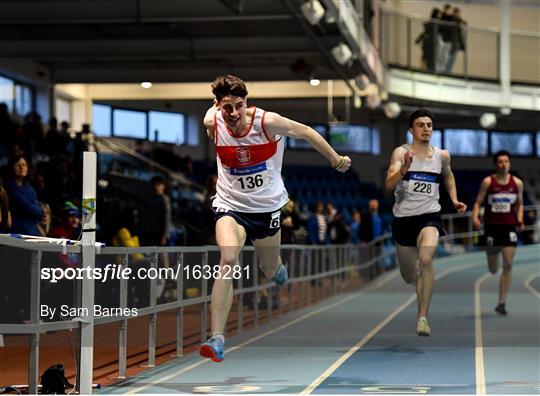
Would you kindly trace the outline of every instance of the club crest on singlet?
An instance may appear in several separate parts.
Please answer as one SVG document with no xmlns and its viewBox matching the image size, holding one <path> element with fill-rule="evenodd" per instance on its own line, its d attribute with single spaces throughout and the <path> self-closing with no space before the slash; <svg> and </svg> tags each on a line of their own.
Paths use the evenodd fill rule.
<svg viewBox="0 0 540 396">
<path fill-rule="evenodd" d="M 250 150 L 245 148 L 239 147 L 236 150 L 236 152 L 237 158 L 240 163 L 248 163 L 251 161 L 251 157 Z"/>
</svg>

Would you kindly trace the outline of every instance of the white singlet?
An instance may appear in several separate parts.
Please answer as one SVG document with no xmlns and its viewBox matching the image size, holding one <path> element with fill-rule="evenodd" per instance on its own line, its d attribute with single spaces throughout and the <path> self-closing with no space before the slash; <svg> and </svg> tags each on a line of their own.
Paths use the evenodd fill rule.
<svg viewBox="0 0 540 396">
<path fill-rule="evenodd" d="M 442 168 L 441 151 L 439 148 L 431 146 L 434 150 L 432 159 L 426 160 L 421 160 L 414 157 L 410 168 L 396 188 L 394 193 L 395 197 L 395 203 L 393 207 L 393 213 L 395 217 L 404 217 L 415 216 L 423 214 L 439 212 L 441 208 L 439 201 L 439 186 L 442 178 L 441 173 Z M 410 150 L 409 145 L 404 145 L 405 150 Z"/>
<path fill-rule="evenodd" d="M 239 136 L 235 136 L 228 128 L 219 110 L 214 117 L 215 129 L 214 140 L 217 156 L 218 177 L 215 195 L 211 205 L 218 210 L 231 210 L 243 213 L 265 213 L 279 210 L 288 200 L 288 195 L 281 176 L 281 172 L 284 149 L 284 140 L 281 136 L 278 141 L 271 141 L 264 128 L 264 119 L 266 112 L 259 108 L 253 107 L 254 111 L 251 123 L 245 131 Z"/>
</svg>

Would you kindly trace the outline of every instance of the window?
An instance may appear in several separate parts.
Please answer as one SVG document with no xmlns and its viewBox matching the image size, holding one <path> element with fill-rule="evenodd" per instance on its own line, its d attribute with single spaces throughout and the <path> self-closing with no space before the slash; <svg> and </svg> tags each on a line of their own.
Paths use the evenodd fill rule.
<svg viewBox="0 0 540 396">
<path fill-rule="evenodd" d="M 5 103 L 7 106 L 9 112 L 13 112 L 14 108 L 13 109 L 14 101 L 14 81 L 10 79 L 0 76 L 0 103 Z"/>
<path fill-rule="evenodd" d="M 111 120 L 112 110 L 110 106 L 103 105 L 99 104 L 93 104 L 92 111 L 93 118 L 92 123 L 92 129 L 94 133 L 98 136 L 109 137 L 111 136 Z"/>
<path fill-rule="evenodd" d="M 530 156 L 533 155 L 533 137 L 531 133 L 515 132 L 491 132 L 491 150 L 493 154 L 501 150 L 505 150 L 514 155 Z"/>
<path fill-rule="evenodd" d="M 440 148 L 443 148 L 442 143 L 442 131 L 440 130 L 433 130 L 432 136 L 430 142 L 433 146 Z M 407 143 L 411 144 L 413 140 L 412 134 L 407 130 L 406 135 L 407 139 Z"/>
<path fill-rule="evenodd" d="M 380 154 L 380 132 L 376 129 L 368 126 L 341 124 L 334 124 L 329 126 L 329 131 L 330 143 L 335 150 L 340 151 L 376 154 Z"/>
<path fill-rule="evenodd" d="M 287 137 L 288 145 L 288 147 L 292 149 L 313 149 L 309 142 L 303 139 L 296 139 Z M 317 132 L 324 138 L 326 139 L 326 125 L 311 125 L 311 129 L 312 128 Z"/>
<path fill-rule="evenodd" d="M 142 139 L 147 139 L 147 112 L 128 110 L 114 109 L 113 114 L 113 126 L 114 136 L 123 137 Z"/>
<path fill-rule="evenodd" d="M 15 112 L 20 115 L 24 115 L 28 113 L 32 110 L 32 91 L 29 86 L 20 84 L 15 84 Z"/>
<path fill-rule="evenodd" d="M 464 156 L 484 156 L 488 154 L 488 133 L 486 130 L 466 129 L 444 129 L 444 148 L 448 150 L 451 155 Z"/>
<path fill-rule="evenodd" d="M 150 134 L 150 140 L 153 141 L 177 144 L 183 144 L 185 140 L 185 122 L 183 114 L 152 111 L 149 112 Z"/>
<path fill-rule="evenodd" d="M 71 101 L 67 100 L 63 98 L 57 97 L 55 101 L 55 112 L 56 118 L 59 123 L 66 121 L 70 124 L 71 124 Z"/>
</svg>

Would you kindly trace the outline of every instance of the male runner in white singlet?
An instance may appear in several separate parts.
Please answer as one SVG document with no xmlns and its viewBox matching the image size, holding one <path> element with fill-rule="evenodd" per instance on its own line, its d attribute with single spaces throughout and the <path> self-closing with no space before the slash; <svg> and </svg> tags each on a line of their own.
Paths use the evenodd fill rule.
<svg viewBox="0 0 540 396">
<path fill-rule="evenodd" d="M 428 312 L 435 280 L 432 265 L 432 260 L 438 244 L 438 236 L 443 233 L 440 215 L 439 188 L 442 179 L 444 182 L 455 209 L 462 214 L 466 209 L 466 205 L 458 201 L 454 176 L 451 170 L 449 152 L 430 145 L 434 116 L 428 109 L 418 109 L 409 116 L 409 130 L 413 137 L 413 143 L 400 146 L 394 150 L 386 180 L 386 188 L 390 190 L 395 189 L 393 232 L 401 274 L 406 283 L 416 283 L 416 290 L 418 305 L 417 326 L 416 331 L 419 336 L 429 336 L 431 332 L 427 319 Z"/>
<path fill-rule="evenodd" d="M 351 165 L 350 157 L 338 155 L 322 136 L 309 127 L 276 114 L 254 107 L 247 107 L 247 90 L 243 81 L 234 75 L 219 76 L 212 84 L 212 91 L 215 97 L 214 104 L 207 112 L 204 118 L 209 137 L 213 138 L 217 155 L 218 177 L 215 196 L 212 203 L 216 221 L 216 239 L 221 255 L 221 274 L 214 282 L 211 303 L 212 337 L 200 346 L 199 353 L 215 362 L 223 361 L 225 324 L 232 304 L 233 290 L 231 277 L 222 276 L 238 263 L 238 256 L 248 237 L 255 248 L 261 269 L 267 278 L 271 278 L 278 286 L 284 285 L 288 278 L 287 271 L 279 256 L 280 246 L 280 209 L 289 199 L 281 177 L 282 159 L 285 145 L 283 136 L 305 139 L 326 158 L 337 171 L 346 172 Z"/>
</svg>

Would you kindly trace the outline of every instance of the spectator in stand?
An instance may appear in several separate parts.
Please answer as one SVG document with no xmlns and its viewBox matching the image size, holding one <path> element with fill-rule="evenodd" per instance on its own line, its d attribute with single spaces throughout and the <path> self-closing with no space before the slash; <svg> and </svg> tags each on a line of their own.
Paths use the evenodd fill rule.
<svg viewBox="0 0 540 396">
<path fill-rule="evenodd" d="M 9 231 L 11 227 L 12 223 L 11 214 L 9 203 L 9 198 L 7 193 L 3 186 L 2 180 L 0 178 L 0 233 L 5 233 Z"/>
<path fill-rule="evenodd" d="M 436 60 L 436 56 L 438 51 L 439 37 L 438 32 L 439 26 L 438 22 L 441 16 L 441 11 L 437 8 L 433 8 L 431 14 L 430 20 L 424 24 L 424 31 L 416 38 L 415 43 L 422 45 L 422 67 L 431 72 L 435 72 Z"/>
<path fill-rule="evenodd" d="M 41 205 L 38 201 L 36 192 L 33 187 L 26 183 L 26 179 L 28 175 L 28 164 L 25 158 L 21 156 L 14 156 L 8 164 L 9 179 L 5 182 L 5 187 L 8 194 L 12 211 L 12 223 L 11 232 L 20 234 L 40 236 L 37 224 L 43 220 L 45 214 Z"/>
<path fill-rule="evenodd" d="M 164 179 L 160 176 L 154 176 L 152 180 L 153 195 L 146 209 L 146 219 L 144 229 L 145 236 L 144 239 L 146 246 L 165 246 L 169 238 L 172 227 L 171 208 L 170 199 L 166 192 L 167 187 Z"/>
<path fill-rule="evenodd" d="M 44 237 L 48 236 L 51 226 L 52 219 L 52 215 L 50 207 L 47 203 L 42 202 L 41 205 L 43 209 L 45 215 L 42 220 L 42 221 L 38 223 L 37 227 L 40 234 L 40 236 Z"/>
<path fill-rule="evenodd" d="M 464 51 L 466 48 L 465 29 L 467 22 L 462 19 L 460 9 L 457 7 L 455 7 L 453 13 L 453 19 L 454 25 L 450 27 L 450 48 L 448 57 L 444 72 L 447 73 L 451 73 L 453 68 L 458 51 Z"/>
<path fill-rule="evenodd" d="M 352 214 L 352 221 L 350 225 L 350 230 L 349 243 L 353 244 L 357 244 L 360 243 L 361 225 L 361 214 L 358 210 L 354 210 Z"/>
<path fill-rule="evenodd" d="M 308 221 L 307 226 L 308 236 L 307 240 L 308 244 L 314 244 L 319 245 L 326 244 L 328 240 L 327 234 L 328 226 L 327 219 L 324 213 L 324 204 L 320 201 L 316 202 L 315 212 L 311 216 Z"/>
<path fill-rule="evenodd" d="M 297 243 L 295 232 L 297 230 L 300 228 L 300 221 L 299 216 L 297 212 L 294 200 L 290 199 L 287 204 L 283 208 L 281 214 L 281 240 L 282 244 L 293 244 Z"/>
<path fill-rule="evenodd" d="M 348 242 L 350 235 L 350 231 L 345 222 L 342 213 L 338 212 L 334 215 L 334 220 L 330 227 L 330 238 L 332 244 L 344 244 Z"/>
<path fill-rule="evenodd" d="M 26 153 L 31 159 L 32 153 L 41 152 L 44 148 L 43 144 L 44 142 L 44 135 L 41 117 L 36 111 L 30 111 L 24 118 L 24 125 L 23 125 L 25 140 L 26 138 L 30 145 L 30 153 Z"/>
<path fill-rule="evenodd" d="M 78 240 L 81 230 L 81 225 L 80 212 L 76 206 L 70 201 L 66 201 L 62 210 L 61 215 L 62 222 L 51 229 L 48 234 L 48 237 L 74 240 Z"/>
<path fill-rule="evenodd" d="M 439 26 L 439 50 L 437 54 L 436 72 L 440 73 L 444 71 L 448 62 L 448 60 L 451 48 L 452 32 L 454 21 L 454 17 L 451 5 L 445 3 L 441 17 L 441 22 Z"/>
<path fill-rule="evenodd" d="M 49 127 L 46 136 L 45 141 L 48 153 L 52 155 L 56 155 L 65 154 L 67 151 L 67 147 L 70 141 L 70 137 L 67 130 L 68 125 L 66 121 L 62 122 L 62 129 L 58 130 L 57 120 L 54 116 L 49 119 Z"/>
<path fill-rule="evenodd" d="M 368 242 L 379 237 L 383 235 L 385 230 L 385 225 L 382 217 L 379 213 L 379 201 L 376 199 L 371 199 L 368 203 L 368 212 L 362 216 L 362 222 L 363 220 L 360 237 L 363 242 Z"/>
<path fill-rule="evenodd" d="M 16 129 L 16 125 L 11 118 L 6 103 L 0 103 L 0 146 L 1 147 L 0 155 L 6 155 L 8 147 L 14 144 L 15 138 Z"/>
</svg>

